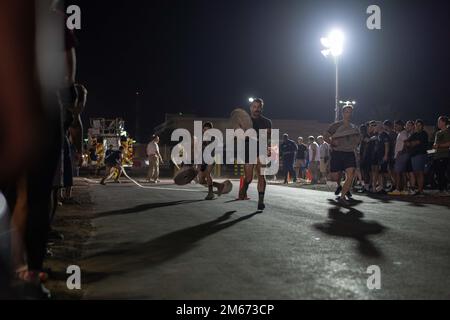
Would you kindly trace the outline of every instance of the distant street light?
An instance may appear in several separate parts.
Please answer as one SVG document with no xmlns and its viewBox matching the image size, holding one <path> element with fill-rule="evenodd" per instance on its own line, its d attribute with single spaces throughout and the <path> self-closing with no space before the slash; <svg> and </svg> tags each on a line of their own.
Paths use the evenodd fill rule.
<svg viewBox="0 0 450 320">
<path fill-rule="evenodd" d="M 320 39 L 321 44 L 326 48 L 320 52 L 326 57 L 332 56 L 335 64 L 336 76 L 336 86 L 335 107 L 335 121 L 338 121 L 340 113 L 338 102 L 339 98 L 338 91 L 338 57 L 342 54 L 343 50 L 344 36 L 342 32 L 338 30 L 332 30 L 328 36 L 329 37 L 324 37 Z"/>
<path fill-rule="evenodd" d="M 340 100 L 339 103 L 342 105 L 344 106 L 342 107 L 354 105 L 356 104 L 356 101 L 344 101 Z"/>
</svg>

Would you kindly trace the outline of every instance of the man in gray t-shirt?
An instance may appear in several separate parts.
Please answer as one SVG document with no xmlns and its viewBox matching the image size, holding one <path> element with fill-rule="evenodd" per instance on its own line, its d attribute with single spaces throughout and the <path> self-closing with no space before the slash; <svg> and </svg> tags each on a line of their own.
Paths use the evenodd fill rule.
<svg viewBox="0 0 450 320">
<path fill-rule="evenodd" d="M 346 202 L 345 197 L 351 198 L 350 189 L 352 185 L 356 166 L 355 150 L 359 143 L 361 138 L 358 128 L 350 122 L 353 110 L 353 106 L 349 105 L 343 106 L 343 120 L 333 123 L 324 134 L 325 141 L 330 144 L 331 150 L 331 159 L 330 163 L 331 179 L 337 182 L 338 187 L 335 193 L 337 195 L 342 194 L 338 199 L 342 202 Z M 344 171 L 347 178 L 343 187 L 340 186 L 340 182 Z"/>
</svg>

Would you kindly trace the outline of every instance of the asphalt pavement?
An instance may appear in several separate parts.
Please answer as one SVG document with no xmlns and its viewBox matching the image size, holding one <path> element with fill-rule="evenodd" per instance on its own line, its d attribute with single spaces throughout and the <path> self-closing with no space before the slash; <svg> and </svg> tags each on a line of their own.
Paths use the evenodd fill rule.
<svg viewBox="0 0 450 320">
<path fill-rule="evenodd" d="M 84 299 L 450 299 L 450 210 L 449 206 L 355 196 L 352 206 L 342 207 L 334 199 L 334 193 L 269 185 L 266 194 L 266 210 L 258 213 L 256 185 L 252 184 L 249 189 L 250 201 L 236 201 L 238 182 L 234 181 L 233 191 L 214 200 L 205 201 L 206 189 L 201 185 L 176 186 L 169 183 L 147 184 L 145 189 L 130 183 L 100 185 L 91 183 L 90 190 L 95 218 L 91 221 L 94 231 L 83 249 L 83 257 L 80 261 Z M 368 286 L 368 282 L 380 284 L 379 289 Z M 374 267 L 380 271 L 379 276 L 372 271 Z"/>
</svg>

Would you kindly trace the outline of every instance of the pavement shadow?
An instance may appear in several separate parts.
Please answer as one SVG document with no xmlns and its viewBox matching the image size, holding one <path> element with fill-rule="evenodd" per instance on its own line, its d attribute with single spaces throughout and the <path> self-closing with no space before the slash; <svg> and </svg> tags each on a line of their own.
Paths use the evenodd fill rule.
<svg viewBox="0 0 450 320">
<path fill-rule="evenodd" d="M 177 205 L 188 204 L 197 202 L 206 201 L 202 199 L 200 200 L 183 200 L 167 202 L 143 204 L 128 208 L 114 210 L 97 213 L 95 215 L 96 217 L 100 217 L 114 215 L 120 215 L 136 213 L 162 207 L 173 206 Z"/>
<path fill-rule="evenodd" d="M 381 258 L 383 254 L 367 236 L 380 234 L 386 230 L 387 228 L 375 221 L 363 221 L 364 213 L 354 208 L 354 204 L 351 203 L 346 206 L 340 206 L 330 199 L 329 201 L 335 205 L 328 209 L 328 222 L 313 224 L 314 228 L 329 235 L 354 239 L 358 241 L 358 250 L 361 255 L 373 258 Z M 349 212 L 343 212 L 343 209 L 347 209 Z"/>
<path fill-rule="evenodd" d="M 207 237 L 223 230 L 231 227 L 243 221 L 247 220 L 260 213 L 259 211 L 238 218 L 231 221 L 225 222 L 237 211 L 230 211 L 215 219 L 199 225 L 179 230 L 160 236 L 145 243 L 135 244 L 131 246 L 125 244 L 119 249 L 96 254 L 93 258 L 95 260 L 103 258 L 107 260 L 107 264 L 112 266 L 115 270 L 119 271 L 140 269 L 158 265 L 172 259 L 193 249 L 199 241 Z"/>
<path fill-rule="evenodd" d="M 448 199 L 441 197 L 436 197 L 428 195 L 424 197 L 406 196 L 400 196 L 380 195 L 368 193 L 364 194 L 369 198 L 380 201 L 380 202 L 388 204 L 389 203 L 399 202 L 403 202 L 410 206 L 415 207 L 421 208 L 423 207 L 427 207 L 427 205 L 435 205 L 450 208 L 450 198 Z"/>
</svg>

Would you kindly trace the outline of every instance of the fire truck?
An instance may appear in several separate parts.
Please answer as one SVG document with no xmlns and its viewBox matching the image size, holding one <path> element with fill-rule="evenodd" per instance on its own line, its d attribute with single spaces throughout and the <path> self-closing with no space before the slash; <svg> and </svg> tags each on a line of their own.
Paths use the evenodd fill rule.
<svg viewBox="0 0 450 320">
<path fill-rule="evenodd" d="M 120 118 L 111 119 L 99 118 L 90 118 L 90 127 L 88 131 L 87 139 L 85 139 L 86 146 L 85 148 L 86 152 L 83 157 L 83 165 L 86 167 L 96 167 L 98 170 L 104 166 L 105 154 L 108 147 L 112 145 L 114 150 L 118 150 L 121 145 L 124 149 L 123 166 L 126 167 L 131 167 L 133 163 L 134 146 L 135 142 L 128 134 L 125 130 L 125 122 Z"/>
</svg>

